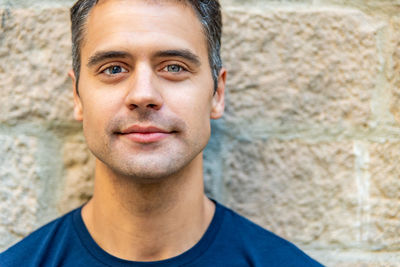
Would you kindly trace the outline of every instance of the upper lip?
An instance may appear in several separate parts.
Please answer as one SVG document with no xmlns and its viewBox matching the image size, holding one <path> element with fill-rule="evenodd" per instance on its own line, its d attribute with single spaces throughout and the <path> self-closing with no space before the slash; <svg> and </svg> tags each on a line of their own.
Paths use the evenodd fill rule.
<svg viewBox="0 0 400 267">
<path fill-rule="evenodd" d="M 164 130 L 164 129 L 153 126 L 147 126 L 133 125 L 131 126 L 123 129 L 120 133 L 122 134 L 141 133 L 168 133 L 171 131 Z"/>
</svg>

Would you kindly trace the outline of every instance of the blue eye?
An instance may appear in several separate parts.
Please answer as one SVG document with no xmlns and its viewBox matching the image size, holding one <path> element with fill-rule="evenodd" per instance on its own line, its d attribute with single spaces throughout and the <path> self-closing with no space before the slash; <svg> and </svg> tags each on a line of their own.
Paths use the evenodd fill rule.
<svg viewBox="0 0 400 267">
<path fill-rule="evenodd" d="M 164 71 L 175 73 L 178 73 L 182 71 L 183 69 L 184 71 L 183 67 L 179 66 L 180 65 L 172 64 L 174 65 L 169 65 L 164 68 Z"/>
<path fill-rule="evenodd" d="M 108 75 L 115 75 L 120 73 L 124 73 L 128 71 L 124 68 L 120 66 L 116 65 L 117 66 L 111 66 L 104 70 L 103 72 Z"/>
</svg>

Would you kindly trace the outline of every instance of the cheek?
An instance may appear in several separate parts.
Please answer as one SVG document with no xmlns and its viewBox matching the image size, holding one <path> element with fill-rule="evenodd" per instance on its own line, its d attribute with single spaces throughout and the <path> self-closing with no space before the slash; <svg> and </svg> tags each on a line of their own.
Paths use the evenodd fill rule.
<svg viewBox="0 0 400 267">
<path fill-rule="evenodd" d="M 211 97 L 210 97 L 203 93 L 192 94 L 186 93 L 188 94 L 182 94 L 174 98 L 173 102 L 168 103 L 168 108 L 174 114 L 184 121 L 187 127 L 186 136 L 190 143 L 195 143 L 199 145 L 203 145 L 209 137 L 210 133 L 210 124 L 211 102 Z"/>
<path fill-rule="evenodd" d="M 209 121 L 210 117 L 211 109 L 211 98 L 204 94 L 183 93 L 172 97 L 167 96 L 164 104 L 166 104 L 171 111 L 176 114 L 183 119 L 189 124 L 198 123 L 202 123 Z"/>
<path fill-rule="evenodd" d="M 84 111 L 83 116 L 83 129 L 84 135 L 89 146 L 90 147 L 95 143 L 99 141 L 99 137 L 101 133 L 102 124 L 102 120 L 101 122 L 102 116 L 95 116 L 100 114 L 88 106 Z"/>
<path fill-rule="evenodd" d="M 164 92 L 163 93 L 164 103 L 167 104 L 169 109 L 174 110 L 180 113 L 182 112 L 187 115 L 193 113 L 197 115 L 196 117 L 199 118 L 203 116 L 207 117 L 209 120 L 210 116 L 212 103 L 212 90 L 213 84 L 210 77 L 203 77 L 206 75 L 202 75 L 192 80 L 186 80 L 186 81 L 172 86 L 169 84 L 162 87 Z"/>
<path fill-rule="evenodd" d="M 84 101 L 83 110 L 83 125 L 84 131 L 86 136 L 95 138 L 103 133 L 106 126 L 106 122 L 108 121 L 109 117 L 112 113 L 112 107 L 113 107 L 112 103 L 111 98 L 98 97 L 92 94 L 90 98 L 85 97 Z"/>
</svg>

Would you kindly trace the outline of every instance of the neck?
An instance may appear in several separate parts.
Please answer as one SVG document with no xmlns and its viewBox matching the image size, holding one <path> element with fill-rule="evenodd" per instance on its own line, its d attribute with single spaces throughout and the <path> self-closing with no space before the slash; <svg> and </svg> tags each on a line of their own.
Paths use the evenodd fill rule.
<svg viewBox="0 0 400 267">
<path fill-rule="evenodd" d="M 155 261 L 170 258 L 178 255 L 189 249 L 197 243 L 205 232 L 211 221 L 214 211 L 214 205 L 204 194 L 204 190 L 202 170 L 202 156 L 200 155 L 181 172 L 172 176 L 145 183 L 136 179 L 129 179 L 115 175 L 101 162 L 97 162 L 96 167 L 95 187 L 93 197 L 83 209 L 82 214 L 84 222 L 95 241 L 106 251 L 110 254 L 123 259 L 135 261 Z"/>
</svg>

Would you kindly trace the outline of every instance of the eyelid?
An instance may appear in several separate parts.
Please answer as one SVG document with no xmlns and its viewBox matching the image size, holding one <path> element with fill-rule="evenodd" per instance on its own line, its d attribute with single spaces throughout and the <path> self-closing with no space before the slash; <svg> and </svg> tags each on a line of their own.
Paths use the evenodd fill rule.
<svg viewBox="0 0 400 267">
<path fill-rule="evenodd" d="M 109 67 L 104 69 L 102 73 L 105 73 L 107 75 L 117 75 L 123 73 L 127 73 L 128 71 L 123 67 L 119 66 L 117 66 L 121 68 L 121 72 L 119 73 L 114 73 L 116 74 L 110 73 L 106 73 L 106 71 L 110 72 L 113 67 L 117 67 L 115 66 L 111 66 Z"/>
<path fill-rule="evenodd" d="M 111 62 L 113 63 L 108 63 L 103 65 L 99 67 L 98 72 L 98 74 L 102 74 L 108 69 L 112 67 L 118 66 L 127 71 L 125 72 L 121 72 L 124 73 L 129 72 L 129 68 L 124 63 L 120 62 Z"/>
<path fill-rule="evenodd" d="M 183 69 L 181 70 L 183 71 L 181 71 L 177 73 L 184 72 L 192 72 L 188 66 L 186 64 L 174 61 L 167 61 L 165 62 L 164 62 L 160 65 L 162 66 L 160 70 L 162 71 L 169 67 L 170 66 L 178 66 Z"/>
<path fill-rule="evenodd" d="M 182 71 L 176 72 L 170 72 L 173 73 L 179 73 L 183 71 L 188 71 L 186 68 L 178 64 L 169 64 L 167 65 L 161 70 L 169 72 L 167 68 L 171 66 L 176 66 L 182 69 L 180 70 Z"/>
</svg>

